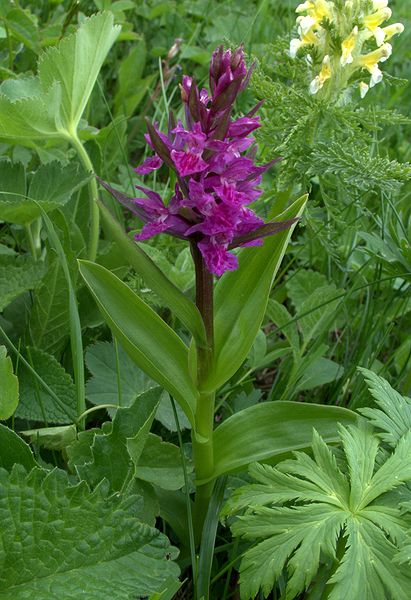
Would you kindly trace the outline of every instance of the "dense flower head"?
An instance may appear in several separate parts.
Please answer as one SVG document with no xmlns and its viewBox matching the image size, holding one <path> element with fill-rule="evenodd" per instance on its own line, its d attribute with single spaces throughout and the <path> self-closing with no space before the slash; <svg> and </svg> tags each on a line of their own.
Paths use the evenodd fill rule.
<svg viewBox="0 0 411 600">
<path fill-rule="evenodd" d="M 290 56 L 295 57 L 300 48 L 306 47 L 310 53 L 307 57 L 309 63 L 312 67 L 315 75 L 311 82 L 309 89 L 311 94 L 320 93 L 330 99 L 332 92 L 336 98 L 347 86 L 352 76 L 359 71 L 367 75 L 367 81 L 361 81 L 359 86 L 361 98 L 384 77 L 379 64 L 387 60 L 393 51 L 389 41 L 396 35 L 402 33 L 404 27 L 400 22 L 383 26 L 392 17 L 392 12 L 388 5 L 388 0 L 309 0 L 297 6 L 296 11 L 298 15 L 296 21 L 299 37 L 290 41 Z"/>
<path fill-rule="evenodd" d="M 247 206 L 261 195 L 259 187 L 263 173 L 273 162 L 260 167 L 254 164 L 252 151 L 246 154 L 255 140 L 251 133 L 260 126 L 260 119 L 255 115 L 258 105 L 246 115 L 236 119 L 232 118 L 233 105 L 239 93 L 247 84 L 251 72 L 246 68 L 242 46 L 234 51 L 226 50 L 221 46 L 213 54 L 210 66 L 209 90 L 199 89 L 193 78 L 184 75 L 181 85 L 181 96 L 185 109 L 186 125 L 171 116 L 167 135 L 160 131 L 157 124 L 148 123 L 146 140 L 155 154 L 145 160 L 135 171 L 143 176 L 158 169 L 165 163 L 177 173 L 177 183 L 170 199 L 166 205 L 159 194 L 147 188 L 137 186 L 144 196 L 133 199 L 134 210 L 146 223 L 135 240 L 144 240 L 163 231 L 185 238 L 197 244 L 209 271 L 217 275 L 237 268 L 237 257 L 229 251 L 236 246 L 247 244 L 257 245 L 262 243 L 260 238 L 290 225 L 272 224 L 272 231 L 266 233 L 267 225 Z M 264 233 L 259 237 L 259 231 L 264 225 Z"/>
</svg>

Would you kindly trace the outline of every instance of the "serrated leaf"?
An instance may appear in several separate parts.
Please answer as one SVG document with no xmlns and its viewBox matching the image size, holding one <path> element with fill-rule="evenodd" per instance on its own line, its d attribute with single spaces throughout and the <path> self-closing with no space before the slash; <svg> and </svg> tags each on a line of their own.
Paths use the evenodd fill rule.
<svg viewBox="0 0 411 600">
<path fill-rule="evenodd" d="M 0 312 L 17 297 L 24 292 L 33 289 L 40 281 L 46 269 L 44 263 L 40 262 L 35 262 L 31 259 L 23 256 L 16 256 L 0 255 Z"/>
<path fill-rule="evenodd" d="M 401 437 L 411 429 L 411 400 L 393 389 L 390 384 L 386 380 L 369 370 L 362 368 L 358 368 L 363 374 L 368 385 L 371 393 L 380 409 L 372 408 L 366 408 L 360 409 L 360 412 L 369 419 L 374 426 L 383 431 L 380 435 L 383 440 L 393 446 L 395 446 Z"/>
<path fill-rule="evenodd" d="M 335 362 L 327 358 L 321 357 L 306 367 L 299 378 L 296 386 L 295 393 L 302 391 L 306 391 L 332 382 L 342 377 L 344 372 L 343 367 Z"/>
<path fill-rule="evenodd" d="M 0 511 L 2 526 L 2 570 L 0 576 L 0 600 L 27 600 L 32 597 L 38 600 L 75 600 L 82 596 L 94 600 L 109 596 L 113 600 L 122 600 L 126 597 L 146 596 L 158 590 L 169 577 L 178 578 L 178 567 L 165 556 L 175 557 L 175 551 L 160 532 L 140 521 L 133 514 L 133 505 L 139 498 L 133 497 L 123 501 L 107 494 L 107 489 L 100 487 L 91 493 L 84 482 L 77 485 L 70 484 L 66 473 L 58 469 L 48 472 L 35 468 L 28 476 L 22 468 L 15 467 L 10 475 L 5 471 L 0 471 Z"/>
<path fill-rule="evenodd" d="M 16 416 L 33 421 L 38 421 L 48 424 L 66 424 L 73 423 L 76 419 L 77 414 L 76 391 L 74 384 L 70 376 L 53 356 L 41 350 L 34 348 L 29 348 L 28 361 L 35 370 L 55 393 L 59 399 L 59 403 L 47 393 L 30 372 L 22 366 L 19 373 L 20 391 L 20 402 L 16 411 Z"/>
<path fill-rule="evenodd" d="M 0 423 L 0 467 L 7 470 L 11 470 L 16 463 L 22 465 L 25 469 L 29 470 L 36 466 L 36 462 L 29 446 L 12 430 Z"/>
<path fill-rule="evenodd" d="M 60 426 L 34 429 L 23 431 L 19 432 L 31 441 L 32 444 L 53 450 L 60 450 L 64 449 L 76 439 L 77 430 L 75 425 L 69 425 L 65 426 Z"/>
<path fill-rule="evenodd" d="M 184 475 L 181 462 L 180 449 L 173 444 L 164 441 L 158 436 L 150 433 L 141 454 L 137 462 L 135 472 L 136 476 L 148 482 L 167 490 L 177 490 L 183 487 L 184 483 Z"/>
<path fill-rule="evenodd" d="M 13 365 L 10 357 L 7 356 L 7 351 L 5 346 L 0 346 L 0 420 L 5 420 L 12 416 L 16 409 L 19 401 L 19 386 L 18 379 L 13 372 Z"/>
<path fill-rule="evenodd" d="M 256 465 L 250 468 L 250 473 L 258 482 L 236 490 L 225 510 L 225 514 L 247 510 L 232 526 L 234 534 L 252 541 L 252 547 L 245 552 L 240 568 L 241 599 L 247 600 L 255 597 L 260 588 L 265 597 L 269 594 L 284 568 L 288 569 L 288 580 L 284 596 L 285 600 L 293 600 L 307 589 L 323 563 L 330 558 L 336 566 L 330 573 L 328 597 L 333 600 L 348 598 L 359 598 L 366 600 L 407 600 L 411 577 L 393 562 L 409 524 L 397 504 L 384 505 L 384 494 L 391 489 L 399 489 L 403 482 L 411 481 L 411 470 L 409 458 L 411 450 L 411 432 L 402 438 L 396 450 L 381 464 L 381 454 L 377 465 L 378 438 L 362 423 L 357 427 L 341 428 L 340 434 L 344 452 L 338 460 L 317 433 L 313 439 L 313 458 L 301 452 L 295 453 L 295 458 L 279 464 L 276 468 Z"/>
<path fill-rule="evenodd" d="M 22 89 L 21 85 L 14 86 L 10 83 L 0 96 L 0 137 L 27 145 L 33 145 L 33 140 L 49 138 L 76 138 L 76 129 L 90 96 L 99 72 L 107 54 L 119 33 L 120 28 L 113 25 L 113 15 L 109 12 L 103 12 L 86 19 L 75 33 L 63 39 L 58 47 L 52 47 L 42 54 L 38 64 L 38 77 L 41 91 L 38 95 L 28 97 L 27 91 Z M 18 91 L 23 92 L 17 100 Z M 30 83 L 32 89 L 37 84 Z"/>
<path fill-rule="evenodd" d="M 113 343 L 105 342 L 99 342 L 88 347 L 86 353 L 86 365 L 92 376 L 86 383 L 86 398 L 95 405 L 104 404 L 112 404 L 127 407 L 131 405 L 138 395 L 150 388 L 156 386 L 155 382 L 145 375 L 134 363 L 120 345 L 118 345 L 119 373 L 117 373 L 116 358 L 116 351 Z M 121 404 L 119 396 L 119 384 L 120 386 Z M 117 378 L 119 374 L 119 383 Z"/>
<path fill-rule="evenodd" d="M 162 393 L 161 388 L 157 387 L 142 393 L 130 407 L 120 407 L 116 412 L 113 422 L 106 422 L 100 430 L 93 430 L 79 433 L 79 439 L 67 448 L 71 467 L 76 469 L 79 476 L 93 486 L 99 483 L 103 478 L 107 479 L 112 490 L 119 491 L 130 476 L 134 476 L 135 468 L 129 448 L 129 441 L 134 442 L 139 434 L 139 452 L 137 457 L 137 450 L 134 445 L 136 463 L 143 449 Z"/>
</svg>

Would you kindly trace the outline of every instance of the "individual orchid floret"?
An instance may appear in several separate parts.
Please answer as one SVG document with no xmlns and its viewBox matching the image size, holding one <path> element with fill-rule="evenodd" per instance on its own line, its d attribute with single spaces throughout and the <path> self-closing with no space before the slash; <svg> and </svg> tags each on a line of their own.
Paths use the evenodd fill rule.
<svg viewBox="0 0 411 600">
<path fill-rule="evenodd" d="M 344 1 L 308 0 L 296 6 L 297 15 L 296 24 L 299 37 L 291 40 L 289 54 L 293 59 L 304 50 L 307 56 L 307 63 L 313 74 L 309 89 L 310 93 L 331 101 L 337 101 L 340 96 L 350 85 L 358 70 L 365 69 L 370 73 L 371 77 L 369 84 L 362 82 L 360 89 L 361 98 L 365 96 L 369 89 L 381 81 L 384 75 L 378 64 L 388 58 L 387 42 L 405 30 L 401 23 L 383 26 L 385 22 L 391 18 L 392 12 L 388 5 L 388 0 L 348 0 Z M 382 54 L 374 54 L 373 45 L 377 49 L 382 48 Z M 377 59 L 371 63 L 372 58 Z"/>
<path fill-rule="evenodd" d="M 290 226 L 292 221 L 265 224 L 248 206 L 262 194 L 260 187 L 262 175 L 275 161 L 262 166 L 254 165 L 254 152 L 247 153 L 255 141 L 252 133 L 262 124 L 256 113 L 261 103 L 244 116 L 233 118 L 232 113 L 237 96 L 247 85 L 251 70 L 246 68 L 242 46 L 233 51 L 220 46 L 212 55 L 209 74 L 209 90 L 199 89 L 193 77 L 184 76 L 181 85 L 181 98 L 185 109 L 186 123 L 176 122 L 171 114 L 167 135 L 160 131 L 157 124 L 147 123 L 148 131 L 146 141 L 155 154 L 147 158 L 135 171 L 141 175 L 146 175 L 166 165 L 175 172 L 177 181 L 174 192 L 168 202 L 164 202 L 159 194 L 144 187 L 138 186 L 144 197 L 129 198 L 102 182 L 105 188 L 145 223 L 136 240 L 141 241 L 163 232 L 185 239 L 198 248 L 209 272 L 219 276 L 228 270 L 237 269 L 237 256 L 230 250 L 243 245 L 260 245 L 263 237 L 276 233 Z"/>
</svg>

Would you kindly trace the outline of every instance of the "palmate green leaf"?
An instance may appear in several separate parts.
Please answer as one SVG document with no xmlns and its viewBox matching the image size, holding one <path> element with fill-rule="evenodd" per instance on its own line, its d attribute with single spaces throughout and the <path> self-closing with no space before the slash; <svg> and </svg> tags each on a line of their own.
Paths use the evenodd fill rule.
<svg viewBox="0 0 411 600">
<path fill-rule="evenodd" d="M 411 432 L 404 436 L 396 449 L 380 467 L 375 466 L 379 439 L 363 424 L 339 429 L 344 453 L 338 464 L 332 452 L 318 434 L 314 434 L 312 445 L 313 458 L 297 451 L 294 459 L 283 462 L 276 467 L 255 465 L 250 467 L 250 473 L 257 482 L 236 490 L 225 510 L 225 514 L 247 510 L 232 526 L 234 534 L 251 541 L 252 545 L 245 553 L 240 568 L 241 599 L 248 600 L 255 597 L 262 588 L 263 596 L 267 597 L 283 569 L 287 567 L 289 577 L 284 598 L 293 600 L 310 585 L 321 565 L 332 559 L 338 568 L 329 571 L 327 599 L 334 600 L 357 598 L 364 600 L 406 600 L 409 596 L 411 577 L 392 561 L 404 539 L 408 524 L 397 504 L 384 506 L 385 491 L 398 488 L 411 479 L 410 455 L 411 449 Z"/>
<path fill-rule="evenodd" d="M 238 369 L 246 358 L 262 322 L 266 309 L 269 295 L 274 279 L 283 257 L 295 225 L 290 228 L 265 239 L 263 246 L 258 248 L 244 248 L 239 255 L 239 270 L 228 272 L 218 281 L 215 292 L 215 351 L 214 368 L 205 386 L 210 389 L 216 389 L 226 382 Z M 276 220 L 285 220 L 301 216 L 308 196 L 303 196 L 292 204 L 288 209 L 278 216 Z"/>
<path fill-rule="evenodd" d="M 222 423 L 214 432 L 214 444 L 215 476 L 246 467 L 250 463 L 260 460 L 273 460 L 276 456 L 279 461 L 287 454 L 295 450 L 309 448 L 311 444 L 313 427 L 317 429 L 327 442 L 338 441 L 338 432 L 337 423 L 354 424 L 357 419 L 357 415 L 349 410 L 332 406 L 325 406 L 295 402 L 266 402 L 247 408 L 235 414 Z"/>
<path fill-rule="evenodd" d="M 42 422 L 46 424 L 69 424 L 74 422 L 77 416 L 76 405 L 76 389 L 70 376 L 56 359 L 51 355 L 41 350 L 34 348 L 28 348 L 27 360 L 35 370 L 55 393 L 60 402 L 58 403 L 48 393 L 25 367 L 21 366 L 19 372 L 20 394 L 20 402 L 16 411 L 16 416 L 25 419 Z"/>
<path fill-rule="evenodd" d="M 134 506 L 140 499 L 135 496 L 123 501 L 107 494 L 107 488 L 100 486 L 91 493 L 84 482 L 77 485 L 70 484 L 66 473 L 57 469 L 50 472 L 34 469 L 28 476 L 21 467 L 16 466 L 9 475 L 5 470 L 0 471 L 1 564 L 0 600 L 27 600 L 31 598 L 38 600 L 77 600 L 81 597 L 93 600 L 109 597 L 113 600 L 147 596 L 159 590 L 169 577 L 178 578 L 178 568 L 172 560 L 176 555 L 175 549 L 171 548 L 166 537 L 134 516 Z"/>
<path fill-rule="evenodd" d="M 161 385 L 177 400 L 192 424 L 197 400 L 197 392 L 188 370 L 188 348 L 169 326 L 125 284 L 103 267 L 87 261 L 79 261 L 80 271 L 97 303 L 106 321 L 125 350 L 140 368 Z"/>
<path fill-rule="evenodd" d="M 13 415 L 17 407 L 19 399 L 19 392 L 18 379 L 13 372 L 13 365 L 10 357 L 7 356 L 7 351 L 5 346 L 0 346 L 0 420 L 7 419 Z"/>
<path fill-rule="evenodd" d="M 46 268 L 45 264 L 41 262 L 35 262 L 30 258 L 22 256 L 18 256 L 0 255 L 0 312 L 9 304 L 22 293 L 35 288 L 41 279 L 45 272 Z"/>
<path fill-rule="evenodd" d="M 34 140 L 52 138 L 72 138 L 76 136 L 76 131 L 79 121 L 88 101 L 102 65 L 121 28 L 114 26 L 112 12 L 103 12 L 86 19 L 75 33 L 62 40 L 58 47 L 51 47 L 40 57 L 38 67 L 38 84 L 34 84 L 31 77 L 25 86 L 20 82 L 14 85 L 11 82 L 0 90 L 0 137 L 27 145 L 33 145 Z M 34 95 L 36 88 L 38 93 Z"/>
<path fill-rule="evenodd" d="M 401 437 L 411 429 L 411 399 L 402 395 L 391 387 L 389 383 L 384 379 L 371 371 L 360 367 L 359 370 L 364 376 L 370 391 L 380 409 L 372 408 L 364 408 L 359 410 L 374 426 L 383 431 L 380 436 L 383 440 L 392 446 L 396 445 Z"/>
</svg>

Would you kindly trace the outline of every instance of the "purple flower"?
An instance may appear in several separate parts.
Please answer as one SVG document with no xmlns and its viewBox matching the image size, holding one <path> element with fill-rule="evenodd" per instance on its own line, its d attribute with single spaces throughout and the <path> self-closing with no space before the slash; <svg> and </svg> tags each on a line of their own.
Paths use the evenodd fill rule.
<svg viewBox="0 0 411 600">
<path fill-rule="evenodd" d="M 262 175 L 275 161 L 262 166 L 255 166 L 253 158 L 254 152 L 245 155 L 255 140 L 250 134 L 260 126 L 260 119 L 255 114 L 261 103 L 243 117 L 233 119 L 231 113 L 237 96 L 247 84 L 252 71 L 246 68 L 242 46 L 232 52 L 220 46 L 213 54 L 210 66 L 209 80 L 210 94 L 206 89 L 199 90 L 193 78 L 184 75 L 181 86 L 181 96 L 185 108 L 186 126 L 180 121 L 176 124 L 171 115 L 168 134 L 159 131 L 157 124 L 147 123 L 148 129 L 146 139 L 154 154 L 143 162 L 135 171 L 145 176 L 165 164 L 176 172 L 177 180 L 175 192 L 166 205 L 158 194 L 146 188 L 139 188 L 146 197 L 131 200 L 103 183 L 112 194 L 141 217 L 145 224 L 136 240 L 142 240 L 162 232 L 187 239 L 198 246 L 209 271 L 219 276 L 228 270 L 237 269 L 237 257 L 229 251 L 239 245 L 257 245 L 262 243 L 261 238 L 290 226 L 293 221 L 266 224 L 247 206 L 261 195 L 259 187 Z"/>
</svg>

